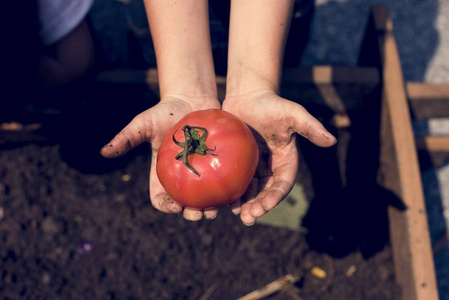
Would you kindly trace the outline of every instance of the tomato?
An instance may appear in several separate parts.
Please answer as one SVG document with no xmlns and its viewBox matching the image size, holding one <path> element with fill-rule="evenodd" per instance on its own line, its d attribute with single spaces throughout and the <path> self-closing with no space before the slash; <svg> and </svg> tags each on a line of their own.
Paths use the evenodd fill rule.
<svg viewBox="0 0 449 300">
<path fill-rule="evenodd" d="M 156 170 L 159 179 L 163 187 L 174 200 L 184 207 L 194 209 L 202 209 L 213 208 L 228 204 L 241 197 L 248 187 L 255 173 L 258 164 L 259 154 L 257 144 L 253 135 L 247 125 L 238 118 L 230 113 L 217 109 L 190 112 L 168 131 L 163 140 L 158 153 Z"/>
</svg>

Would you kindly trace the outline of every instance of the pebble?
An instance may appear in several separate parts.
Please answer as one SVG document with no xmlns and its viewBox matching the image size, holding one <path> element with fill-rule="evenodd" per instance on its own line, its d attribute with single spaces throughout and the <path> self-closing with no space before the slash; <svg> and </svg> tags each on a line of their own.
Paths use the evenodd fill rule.
<svg viewBox="0 0 449 300">
<path fill-rule="evenodd" d="M 44 283 L 45 285 L 50 283 L 51 279 L 51 277 L 49 273 L 48 272 L 44 272 L 42 275 L 41 281 L 43 285 Z"/>
<path fill-rule="evenodd" d="M 88 252 L 92 251 L 94 247 L 92 243 L 88 242 L 86 242 L 76 248 L 76 252 L 80 255 L 86 254 Z"/>
<path fill-rule="evenodd" d="M 350 266 L 346 272 L 346 276 L 349 277 L 350 277 L 355 273 L 357 269 L 356 266 L 352 265 L 353 266 Z"/>
<path fill-rule="evenodd" d="M 322 279 L 326 278 L 327 276 L 327 275 L 326 271 L 318 267 L 313 267 L 311 270 L 311 274 L 315 277 Z"/>
<path fill-rule="evenodd" d="M 44 233 L 48 234 L 53 235 L 59 232 L 60 231 L 60 227 L 54 219 L 50 217 L 46 217 L 42 222 L 41 227 L 44 232 Z"/>
<path fill-rule="evenodd" d="M 121 178 L 123 182 L 129 182 L 131 180 L 131 176 L 128 174 L 123 174 Z"/>
</svg>

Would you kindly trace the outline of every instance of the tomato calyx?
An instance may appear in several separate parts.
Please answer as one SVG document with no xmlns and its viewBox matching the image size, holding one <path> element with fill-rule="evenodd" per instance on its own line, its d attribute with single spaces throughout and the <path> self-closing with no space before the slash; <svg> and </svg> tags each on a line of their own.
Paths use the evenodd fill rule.
<svg viewBox="0 0 449 300">
<path fill-rule="evenodd" d="M 184 149 L 174 158 L 177 160 L 182 159 L 183 164 L 191 170 L 195 174 L 200 177 L 200 174 L 192 167 L 188 161 L 188 155 L 196 153 L 194 154 L 204 155 L 209 154 L 217 157 L 217 154 L 210 152 L 216 150 L 206 147 L 207 129 L 203 127 L 199 127 L 195 126 L 186 125 L 181 129 L 184 133 L 185 141 L 181 142 L 177 141 L 175 137 L 175 132 L 172 137 L 174 143 Z M 197 130 L 203 131 L 202 136 Z"/>
</svg>

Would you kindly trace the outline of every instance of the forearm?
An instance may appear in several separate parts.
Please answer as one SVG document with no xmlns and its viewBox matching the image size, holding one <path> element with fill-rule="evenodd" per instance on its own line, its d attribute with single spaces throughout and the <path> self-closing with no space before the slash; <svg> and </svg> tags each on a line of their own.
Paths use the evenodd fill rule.
<svg viewBox="0 0 449 300">
<path fill-rule="evenodd" d="M 203 98 L 216 98 L 217 94 L 210 39 L 208 9 L 208 0 L 176 0 L 172 1 L 162 0 L 144 0 L 156 55 L 161 97 L 168 96 L 177 96 Z"/>
<path fill-rule="evenodd" d="M 260 1 L 238 0 L 232 0 L 231 9 L 227 85 L 227 97 L 231 97 L 235 95 L 242 95 L 257 91 L 264 90 L 278 92 L 280 82 L 284 49 L 292 12 L 294 1 L 290 0 L 266 0 Z"/>
</svg>

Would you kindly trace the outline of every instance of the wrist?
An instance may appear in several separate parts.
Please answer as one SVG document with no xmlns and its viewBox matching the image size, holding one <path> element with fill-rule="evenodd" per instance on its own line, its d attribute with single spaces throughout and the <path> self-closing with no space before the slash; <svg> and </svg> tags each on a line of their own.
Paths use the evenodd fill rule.
<svg viewBox="0 0 449 300">
<path fill-rule="evenodd" d="M 256 69 L 241 65 L 238 68 L 230 69 L 227 76 L 226 87 L 226 98 L 249 95 L 268 93 L 279 93 L 280 81 L 281 76 L 280 71 L 276 70 L 269 72 L 260 71 Z"/>
<path fill-rule="evenodd" d="M 190 85 L 182 86 L 184 85 L 176 85 L 167 87 L 162 93 L 162 89 L 160 97 L 161 101 L 168 100 L 172 99 L 181 100 L 186 103 L 194 110 L 201 110 L 213 108 L 219 109 L 221 106 L 217 96 L 215 80 L 213 85 L 208 83 L 202 82 L 193 83 Z"/>
<path fill-rule="evenodd" d="M 181 98 L 196 99 L 194 98 L 217 99 L 217 89 L 215 76 L 213 70 L 205 70 L 200 66 L 190 66 L 192 67 L 182 69 L 174 70 L 171 72 L 164 72 L 164 69 L 158 71 L 159 86 L 161 99 L 162 98 L 169 96 Z"/>
</svg>

